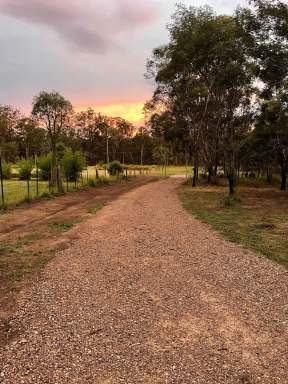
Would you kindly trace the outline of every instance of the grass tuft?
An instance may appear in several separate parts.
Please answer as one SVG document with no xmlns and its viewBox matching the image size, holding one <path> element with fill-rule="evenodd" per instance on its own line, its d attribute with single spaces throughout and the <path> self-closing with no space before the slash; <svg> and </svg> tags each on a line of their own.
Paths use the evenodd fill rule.
<svg viewBox="0 0 288 384">
<path fill-rule="evenodd" d="M 100 202 L 101 203 L 96 203 L 96 204 L 88 208 L 88 213 L 93 214 L 95 214 L 103 208 L 105 204 Z"/>
<path fill-rule="evenodd" d="M 50 223 L 49 224 L 50 233 L 51 231 L 53 234 L 57 234 L 68 231 L 69 230 L 79 223 L 79 220 L 75 219 L 69 219 L 57 221 L 54 221 Z"/>
</svg>

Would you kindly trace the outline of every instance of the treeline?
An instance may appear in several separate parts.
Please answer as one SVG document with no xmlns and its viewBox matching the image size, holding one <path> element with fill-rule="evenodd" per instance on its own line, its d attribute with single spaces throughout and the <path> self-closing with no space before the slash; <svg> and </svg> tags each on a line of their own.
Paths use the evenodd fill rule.
<svg viewBox="0 0 288 384">
<path fill-rule="evenodd" d="M 30 159 L 43 156 L 56 149 L 56 143 L 63 143 L 67 148 L 71 148 L 74 152 L 81 151 L 89 166 L 99 163 L 108 163 L 114 160 L 118 160 L 123 163 L 136 164 L 149 164 L 153 162 L 153 139 L 145 128 L 135 128 L 131 123 L 120 117 L 109 117 L 96 112 L 90 108 L 85 111 L 75 113 L 70 102 L 55 92 L 49 93 L 43 92 L 34 99 L 32 115 L 26 118 L 19 110 L 11 106 L 0 105 L 0 146 L 2 158 L 5 162 L 15 163 L 22 159 Z"/>
<path fill-rule="evenodd" d="M 208 181 L 213 182 L 219 173 L 225 174 L 229 182 L 230 193 L 234 194 L 237 177 L 240 173 L 247 175 L 265 175 L 270 183 L 275 173 L 281 177 L 281 189 L 285 190 L 288 170 L 288 6 L 286 2 L 275 0 L 251 0 L 249 8 L 238 7 L 233 16 L 218 15 L 208 6 L 198 8 L 179 5 L 169 25 L 170 41 L 167 45 L 156 48 L 147 66 L 147 76 L 155 80 L 157 87 L 151 101 L 146 104 L 146 112 L 149 117 L 149 127 L 155 137 L 163 142 L 163 154 L 168 158 L 173 153 L 177 153 L 194 164 L 193 185 L 197 182 L 200 165 L 204 167 L 208 175 Z"/>
</svg>

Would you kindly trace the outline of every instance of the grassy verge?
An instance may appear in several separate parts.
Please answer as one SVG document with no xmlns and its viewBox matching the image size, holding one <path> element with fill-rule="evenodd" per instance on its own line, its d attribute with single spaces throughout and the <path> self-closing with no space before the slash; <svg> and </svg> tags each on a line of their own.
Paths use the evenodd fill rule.
<svg viewBox="0 0 288 384">
<path fill-rule="evenodd" d="M 185 185 L 180 187 L 179 191 L 179 195 L 185 209 L 190 213 L 204 222 L 209 224 L 226 238 L 235 243 L 240 244 L 269 258 L 283 265 L 288 269 L 288 197 L 287 192 L 281 192 L 275 188 L 262 186 L 240 185 L 238 189 L 237 198 L 231 200 L 227 199 L 227 187 L 217 186 L 201 186 L 194 189 L 189 186 Z"/>
<path fill-rule="evenodd" d="M 37 193 L 37 187 L 36 180 L 30 180 L 29 200 L 28 195 L 27 182 L 19 180 L 4 180 L 5 209 L 12 209 L 24 203 L 33 201 L 43 199 L 51 198 L 58 195 L 57 193 L 50 192 L 48 186 L 48 182 L 44 181 L 39 181 L 38 188 L 38 196 Z M 76 183 L 72 182 L 67 183 L 63 181 L 63 187 L 65 193 L 77 192 L 82 189 L 89 187 L 101 187 L 105 185 L 109 185 L 116 184 L 123 180 L 118 180 L 114 177 L 106 178 L 101 176 L 99 179 L 88 179 L 84 178 Z M 0 196 L 0 213 L 6 212 L 2 209 L 2 202 Z"/>
<path fill-rule="evenodd" d="M 152 168 L 151 166 L 151 170 L 150 174 L 153 175 L 159 176 L 164 175 L 168 176 L 179 175 L 186 175 L 191 176 L 192 174 L 192 167 L 178 166 L 170 166 L 166 167 L 166 171 L 165 173 L 165 169 L 159 166 L 153 166 Z"/>
</svg>

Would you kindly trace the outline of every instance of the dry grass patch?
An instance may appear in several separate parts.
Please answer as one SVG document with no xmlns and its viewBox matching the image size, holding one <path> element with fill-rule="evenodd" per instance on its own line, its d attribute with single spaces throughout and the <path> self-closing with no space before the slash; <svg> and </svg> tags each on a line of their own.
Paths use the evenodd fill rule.
<svg viewBox="0 0 288 384">
<path fill-rule="evenodd" d="M 209 224 L 223 235 L 229 240 L 242 245 L 267 257 L 283 265 L 288 269 L 288 192 L 281 192 L 275 188 L 262 186 L 261 188 L 253 186 L 240 185 L 238 189 L 237 197 L 232 199 L 227 198 L 227 187 L 217 186 L 201 186 L 193 189 L 189 186 L 182 186 L 179 190 L 179 195 L 186 210 L 202 221 Z"/>
</svg>

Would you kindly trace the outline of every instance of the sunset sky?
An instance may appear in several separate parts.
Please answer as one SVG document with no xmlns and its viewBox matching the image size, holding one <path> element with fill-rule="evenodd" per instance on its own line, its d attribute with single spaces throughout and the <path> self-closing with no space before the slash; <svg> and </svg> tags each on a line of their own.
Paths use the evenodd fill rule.
<svg viewBox="0 0 288 384">
<path fill-rule="evenodd" d="M 0 77 L 0 104 L 10 104 L 18 107 L 27 114 L 30 110 L 33 97 L 42 90 L 57 90 L 72 102 L 77 111 L 90 106 L 101 112 L 111 115 L 124 117 L 137 124 L 142 120 L 142 105 L 153 94 L 153 84 L 144 79 L 146 60 L 150 55 L 153 48 L 166 42 L 168 37 L 165 27 L 175 7 L 175 0 L 0 0 L 0 36 L 1 54 Z M 218 13 L 231 13 L 237 4 L 245 4 L 245 0 L 186 0 L 181 3 L 198 6 L 208 3 L 213 6 Z"/>
</svg>

